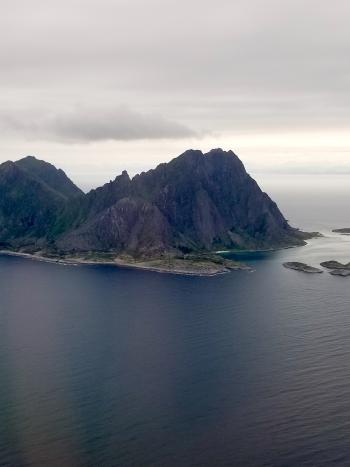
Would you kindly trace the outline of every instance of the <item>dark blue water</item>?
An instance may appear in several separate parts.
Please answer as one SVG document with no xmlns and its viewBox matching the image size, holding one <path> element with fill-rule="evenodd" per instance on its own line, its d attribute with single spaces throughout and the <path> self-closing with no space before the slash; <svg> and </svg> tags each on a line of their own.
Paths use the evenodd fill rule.
<svg viewBox="0 0 350 467">
<path fill-rule="evenodd" d="M 308 275 L 282 268 L 282 261 L 299 260 L 315 266 L 327 259 L 350 261 L 350 238 L 330 233 L 330 227 L 349 227 L 342 209 L 335 209 L 345 198 L 336 193 L 332 209 L 327 208 L 329 222 L 323 222 L 321 204 L 316 211 L 314 197 L 280 197 L 295 222 L 301 212 L 301 226 L 325 228 L 326 238 L 314 240 L 306 247 L 278 252 L 242 255 L 255 269 L 255 273 L 237 272 L 212 278 L 183 277 L 102 266 L 67 267 L 0 255 L 0 466 L 114 467 L 267 466 L 350 466 L 350 278 L 334 277 L 328 274 Z"/>
<path fill-rule="evenodd" d="M 282 268 L 281 262 L 286 259 L 314 259 L 313 264 L 328 256 L 329 250 L 350 251 L 347 239 L 336 237 L 316 241 L 307 247 L 269 254 L 251 255 L 249 259 L 256 269 L 255 273 L 237 272 L 212 278 L 185 277 L 100 266 L 67 267 L 11 257 L 0 257 L 0 466 L 18 466 L 317 466 L 350 465 L 350 394 L 350 280 L 328 275 L 307 275 Z"/>
</svg>

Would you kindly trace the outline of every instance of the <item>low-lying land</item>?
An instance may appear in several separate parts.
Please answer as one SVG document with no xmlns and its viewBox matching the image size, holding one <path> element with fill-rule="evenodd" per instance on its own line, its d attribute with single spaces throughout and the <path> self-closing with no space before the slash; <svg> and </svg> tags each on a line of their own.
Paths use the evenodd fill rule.
<svg viewBox="0 0 350 467">
<path fill-rule="evenodd" d="M 86 254 L 72 255 L 60 255 L 52 253 L 38 252 L 32 254 L 23 252 L 5 250 L 1 250 L 0 254 L 18 256 L 35 260 L 65 265 L 76 265 L 89 264 L 112 265 L 122 267 L 134 268 L 158 272 L 187 275 L 202 276 L 212 276 L 229 272 L 233 270 L 239 270 L 252 271 L 252 268 L 242 263 L 227 259 L 215 254 L 190 254 L 181 256 L 173 256 L 169 255 L 153 259 L 139 258 L 137 259 L 127 255 L 118 255 L 112 252 L 87 252 Z"/>
<path fill-rule="evenodd" d="M 177 274 L 192 275 L 200 275 L 211 276 L 226 273 L 235 270 L 242 270 L 251 271 L 250 267 L 242 263 L 223 258 L 217 255 L 189 255 L 182 258 L 180 257 L 166 257 L 157 259 L 135 260 L 125 258 L 115 258 L 114 263 L 120 266 L 124 266 L 161 272 L 165 272 Z"/>
<path fill-rule="evenodd" d="M 350 262 L 346 264 L 343 264 L 337 261 L 333 260 L 323 262 L 319 264 L 330 271 L 328 272 L 333 275 L 345 277 L 350 276 Z M 282 264 L 284 267 L 295 270 L 308 273 L 320 273 L 324 272 L 321 269 L 313 267 L 301 262 L 287 262 Z"/>
</svg>

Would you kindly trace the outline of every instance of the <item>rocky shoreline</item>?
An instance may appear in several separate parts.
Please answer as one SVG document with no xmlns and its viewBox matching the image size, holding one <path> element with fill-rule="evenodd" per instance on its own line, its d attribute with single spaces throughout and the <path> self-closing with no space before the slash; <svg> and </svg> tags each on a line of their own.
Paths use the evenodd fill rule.
<svg viewBox="0 0 350 467">
<path fill-rule="evenodd" d="M 300 247 L 304 245 L 289 245 L 272 248 L 239 250 L 223 250 L 197 254 L 191 253 L 181 257 L 169 254 L 158 258 L 137 258 L 124 254 L 121 255 L 114 252 L 92 252 L 80 253 L 75 255 L 69 254 L 59 254 L 54 251 L 50 252 L 42 250 L 29 252 L 12 250 L 0 250 L 0 255 L 16 256 L 32 260 L 58 264 L 66 266 L 93 265 L 109 265 L 127 268 L 138 269 L 155 272 L 181 275 L 200 276 L 214 276 L 227 273 L 233 271 L 254 271 L 251 267 L 239 261 L 230 260 L 225 257 L 225 254 L 241 253 L 270 252 Z M 318 232 L 312 232 L 305 235 L 306 240 L 324 236 Z M 308 244 L 305 240 L 304 244 Z"/>
<path fill-rule="evenodd" d="M 138 269 L 162 273 L 168 273 L 180 275 L 201 276 L 214 276 L 235 270 L 246 271 L 252 271 L 252 268 L 242 263 L 226 259 L 216 254 L 188 255 L 182 258 L 170 256 L 166 257 L 151 259 L 137 259 L 127 256 L 117 256 L 110 253 L 91 253 L 84 255 L 77 256 L 69 255 L 62 256 L 46 255 L 42 252 L 33 254 L 29 253 L 6 250 L 0 250 L 1 255 L 16 256 L 32 260 L 58 264 L 67 266 L 90 265 L 110 265 L 120 267 Z"/>
</svg>

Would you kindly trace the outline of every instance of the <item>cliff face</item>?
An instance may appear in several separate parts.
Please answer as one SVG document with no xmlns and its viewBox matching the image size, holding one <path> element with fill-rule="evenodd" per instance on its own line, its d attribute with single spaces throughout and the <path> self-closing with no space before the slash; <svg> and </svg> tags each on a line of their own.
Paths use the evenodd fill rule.
<svg viewBox="0 0 350 467">
<path fill-rule="evenodd" d="M 247 173 L 242 163 L 232 151 L 227 152 L 217 149 L 205 154 L 199 151 L 190 150 L 166 164 L 161 164 L 155 169 L 136 176 L 131 180 L 125 171 L 113 181 L 77 200 L 65 213 L 65 217 L 70 220 L 63 223 L 65 227 L 58 237 L 56 244 L 63 251 L 79 251 L 111 249 L 137 256 L 150 256 L 167 251 L 179 252 L 204 251 L 223 249 L 261 249 L 303 244 L 302 234 L 289 226 L 275 203 L 264 193 Z"/>
<path fill-rule="evenodd" d="M 170 249 L 171 245 L 170 239 L 171 235 L 170 229 L 166 219 L 160 210 L 154 205 L 143 200 L 129 197 L 124 197 L 100 213 L 90 218 L 79 227 L 58 238 L 57 243 L 58 248 L 66 252 L 89 251 L 107 251 L 112 249 L 122 253 L 137 255 L 143 254 L 150 257 L 160 254 Z"/>
</svg>

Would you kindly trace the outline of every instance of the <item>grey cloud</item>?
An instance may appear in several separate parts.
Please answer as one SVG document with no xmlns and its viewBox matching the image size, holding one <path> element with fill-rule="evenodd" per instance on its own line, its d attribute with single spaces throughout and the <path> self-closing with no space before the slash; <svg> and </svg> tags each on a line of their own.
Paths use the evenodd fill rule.
<svg viewBox="0 0 350 467">
<path fill-rule="evenodd" d="M 45 109 L 8 111 L 0 111 L 0 126 L 3 132 L 8 131 L 24 135 L 28 138 L 33 139 L 51 140 L 71 142 L 89 142 L 107 140 L 124 141 L 146 139 L 174 139 L 195 136 L 195 132 L 183 125 L 166 119 L 159 115 L 138 113 L 125 107 L 110 109 L 78 106 L 69 110 L 63 110 L 57 113 Z"/>
<path fill-rule="evenodd" d="M 350 3 L 346 0 L 323 1 L 315 0 L 197 0 L 62 0 L 58 2 L 39 0 L 2 0 L 0 56 L 2 67 L 0 90 L 7 107 L 19 106 L 22 99 L 28 107 L 39 103 L 50 108 L 71 108 L 72 101 L 90 102 L 93 109 L 105 102 L 115 108 L 122 101 L 146 114 L 160 113 L 170 121 L 154 117 L 146 119 L 141 115 L 125 115 L 119 122 L 119 131 L 111 123 L 111 119 L 101 111 L 98 116 L 107 121 L 101 122 L 92 116 L 57 112 L 45 132 L 68 140 L 113 137 L 127 139 L 144 137 L 187 136 L 193 134 L 188 128 L 233 131 L 296 129 L 335 129 L 348 127 L 350 119 L 350 62 L 348 58 L 350 46 Z M 182 122 L 182 127 L 169 121 Z"/>
</svg>

